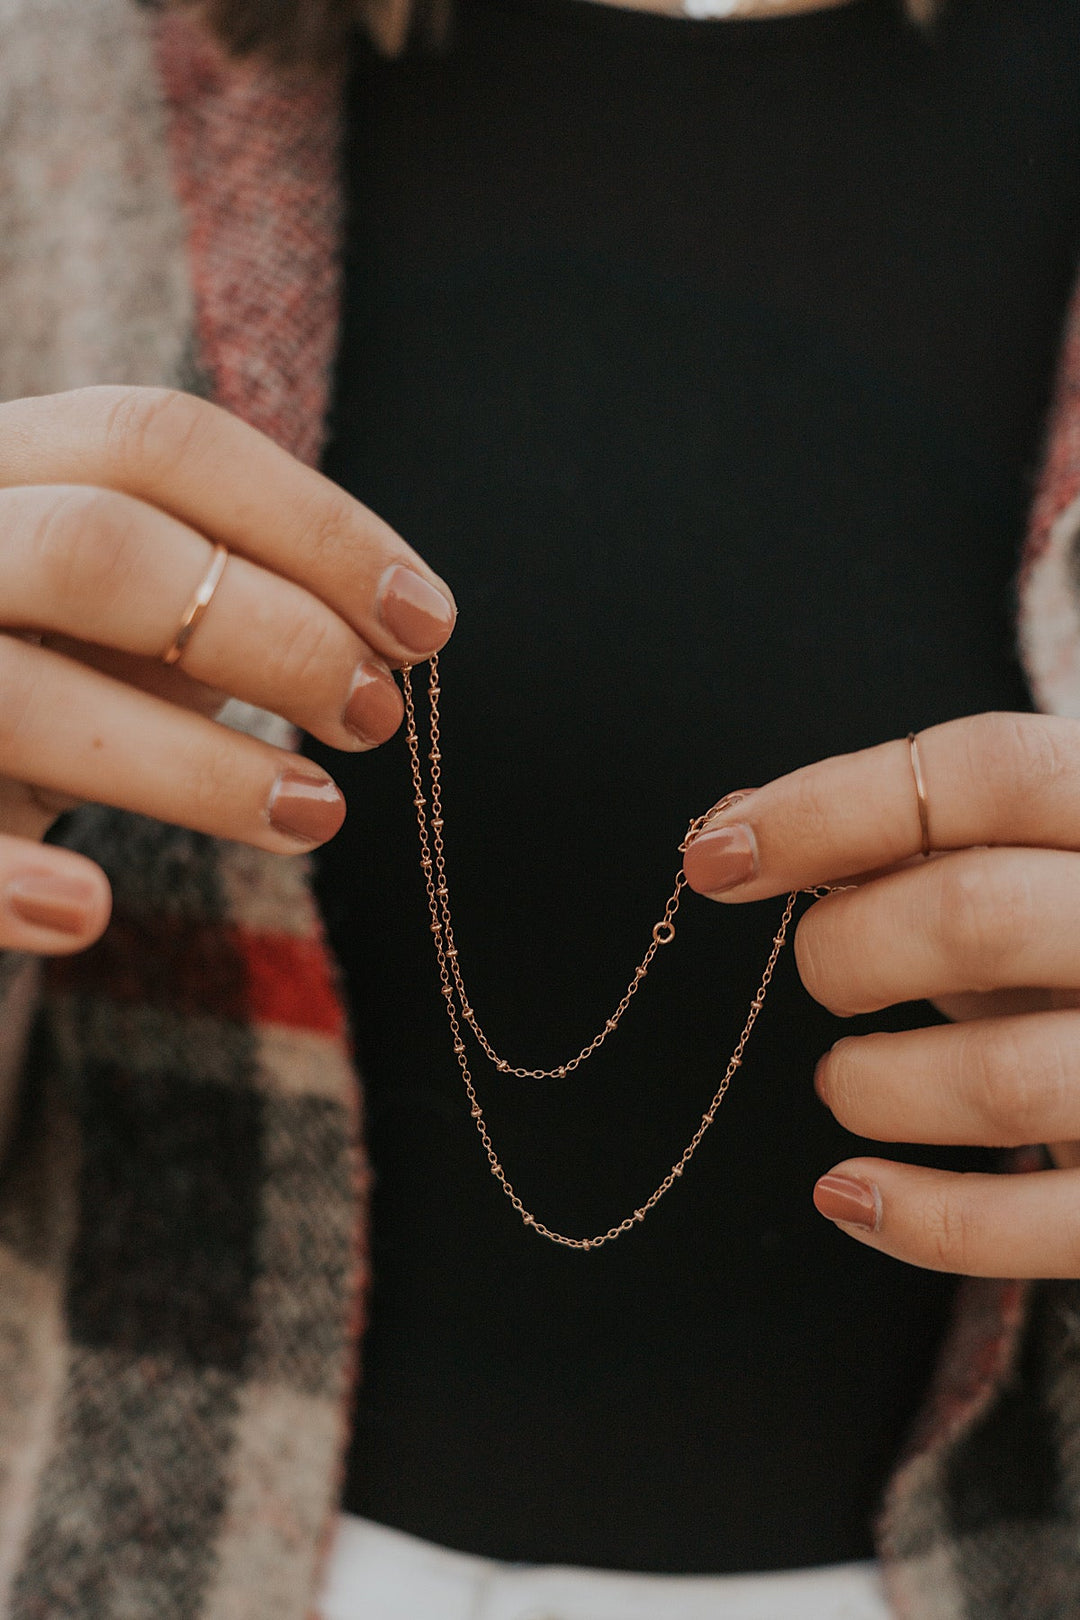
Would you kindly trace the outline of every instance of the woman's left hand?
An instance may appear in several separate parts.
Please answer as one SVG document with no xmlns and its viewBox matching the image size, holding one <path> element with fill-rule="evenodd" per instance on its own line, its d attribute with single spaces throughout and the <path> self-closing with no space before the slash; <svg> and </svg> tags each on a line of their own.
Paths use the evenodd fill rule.
<svg viewBox="0 0 1080 1620">
<path fill-rule="evenodd" d="M 852 884 L 814 904 L 799 923 L 795 945 L 799 972 L 809 993 L 838 1016 L 872 1012 L 900 1002 L 927 998 L 955 1022 L 901 1033 L 879 1033 L 843 1039 L 821 1058 L 814 1080 L 819 1094 L 845 1128 L 874 1140 L 1009 1147 L 1048 1143 L 1057 1168 L 1013 1175 L 961 1174 L 863 1157 L 843 1161 L 817 1183 L 817 1208 L 859 1240 L 908 1262 L 936 1270 L 1001 1277 L 1080 1277 L 1080 722 L 1038 715 L 984 714 L 929 728 L 918 736 L 933 856 L 923 860 L 919 806 L 908 743 L 902 740 L 814 764 L 753 791 L 710 823 L 687 851 L 684 870 L 692 887 L 721 901 L 747 902 L 819 885 Z"/>
</svg>

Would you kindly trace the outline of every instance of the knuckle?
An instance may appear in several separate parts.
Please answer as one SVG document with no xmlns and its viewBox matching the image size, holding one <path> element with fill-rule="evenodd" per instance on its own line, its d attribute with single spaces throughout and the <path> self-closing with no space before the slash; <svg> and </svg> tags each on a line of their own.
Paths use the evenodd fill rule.
<svg viewBox="0 0 1080 1620">
<path fill-rule="evenodd" d="M 920 1254 L 924 1263 L 937 1270 L 963 1274 L 975 1271 L 981 1240 L 982 1222 L 975 1204 L 953 1183 L 929 1192 L 921 1206 Z"/>
<path fill-rule="evenodd" d="M 1002 854 L 989 855 L 985 852 L 966 852 L 934 863 L 936 870 L 932 925 L 945 959 L 963 973 L 965 990 L 989 990 L 999 987 L 1011 961 L 1023 953 L 1038 925 L 1038 912 L 1030 874 L 1023 860 Z"/>
<path fill-rule="evenodd" d="M 1012 816 L 1016 807 L 1021 807 L 1029 801 L 1032 793 L 1052 788 L 1065 780 L 1074 785 L 1080 775 L 1080 730 L 1074 722 L 1036 714 L 992 712 L 973 717 L 970 741 L 972 768 L 981 775 L 991 768 L 1002 807 Z"/>
<path fill-rule="evenodd" d="M 73 488 L 51 493 L 32 521 L 29 542 L 33 564 L 38 571 L 46 594 L 50 599 L 66 602 L 96 601 L 125 589 L 136 562 L 135 508 L 111 491 L 91 488 Z"/>
<path fill-rule="evenodd" d="M 961 1039 L 961 1083 L 984 1126 L 980 1137 L 988 1146 L 1018 1146 L 1044 1140 L 1047 1124 L 1062 1114 L 1074 1082 L 1068 1072 L 1061 1049 L 1055 1045 L 1034 1063 L 1026 1042 L 1018 1032 L 1000 1026 L 989 1039 L 977 1022 Z"/>
<path fill-rule="evenodd" d="M 234 738 L 221 727 L 221 735 L 202 736 L 189 753 L 183 773 L 187 803 L 182 818 L 197 830 L 230 836 L 237 831 L 232 826 L 244 792 L 246 772 Z"/>
<path fill-rule="evenodd" d="M 189 459 L 205 431 L 214 408 L 194 396 L 175 389 L 150 387 L 118 390 L 106 409 L 104 429 L 105 462 L 123 476 L 131 477 L 140 485 L 168 476 Z"/>
<path fill-rule="evenodd" d="M 291 694 L 304 694 L 314 685 L 325 684 L 328 671 L 336 675 L 340 659 L 340 650 L 330 616 L 319 611 L 298 614 L 281 636 L 277 649 L 277 674 L 283 689 Z"/>
<path fill-rule="evenodd" d="M 355 504 L 345 494 L 323 486 L 311 497 L 306 498 L 299 516 L 299 555 L 317 570 L 340 570 L 343 561 L 355 562 L 360 535 Z"/>
</svg>

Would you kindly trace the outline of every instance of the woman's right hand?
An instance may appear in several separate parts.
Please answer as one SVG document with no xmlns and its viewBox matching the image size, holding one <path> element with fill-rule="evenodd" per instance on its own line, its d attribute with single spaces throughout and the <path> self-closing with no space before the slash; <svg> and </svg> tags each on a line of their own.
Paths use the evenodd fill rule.
<svg viewBox="0 0 1080 1620">
<path fill-rule="evenodd" d="M 103 932 L 111 908 L 107 879 L 88 858 L 39 842 L 59 812 L 74 803 L 91 800 L 284 854 L 310 850 L 336 833 L 345 813 L 343 799 L 328 775 L 302 757 L 229 729 L 213 719 L 226 696 L 272 711 L 334 747 L 354 752 L 379 745 L 400 725 L 403 705 L 390 668 L 429 657 L 446 642 L 456 614 L 449 590 L 390 527 L 335 485 L 220 408 L 168 390 L 102 387 L 0 405 L 0 928 L 0 947 L 55 955 L 85 948 Z M 231 553 L 213 601 L 174 667 L 162 661 L 219 542 Z"/>
</svg>

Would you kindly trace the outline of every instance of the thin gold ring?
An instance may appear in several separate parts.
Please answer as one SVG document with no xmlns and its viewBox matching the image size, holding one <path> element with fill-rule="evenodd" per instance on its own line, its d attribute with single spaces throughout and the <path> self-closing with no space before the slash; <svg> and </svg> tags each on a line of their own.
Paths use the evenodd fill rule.
<svg viewBox="0 0 1080 1620">
<path fill-rule="evenodd" d="M 911 768 L 915 784 L 921 832 L 922 854 L 925 859 L 931 852 L 928 812 L 928 802 L 916 734 L 909 732 L 907 739 Z"/>
<path fill-rule="evenodd" d="M 229 555 L 227 548 L 217 543 L 210 563 L 204 576 L 186 607 L 175 635 L 167 649 L 161 656 L 166 665 L 176 664 L 210 605 L 221 581 Z"/>
</svg>

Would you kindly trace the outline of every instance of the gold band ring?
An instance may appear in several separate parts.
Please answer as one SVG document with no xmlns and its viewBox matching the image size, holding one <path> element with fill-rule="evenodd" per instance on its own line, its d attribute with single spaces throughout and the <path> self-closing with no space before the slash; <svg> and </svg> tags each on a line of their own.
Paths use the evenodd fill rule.
<svg viewBox="0 0 1080 1620">
<path fill-rule="evenodd" d="M 931 853 L 928 812 L 928 804 L 916 734 L 910 732 L 907 737 L 911 769 L 915 784 L 921 833 L 921 851 L 924 858 Z"/>
<path fill-rule="evenodd" d="M 175 635 L 161 658 L 166 665 L 176 664 L 210 605 L 220 583 L 229 555 L 225 545 L 217 544 L 207 571 L 187 605 Z"/>
</svg>

